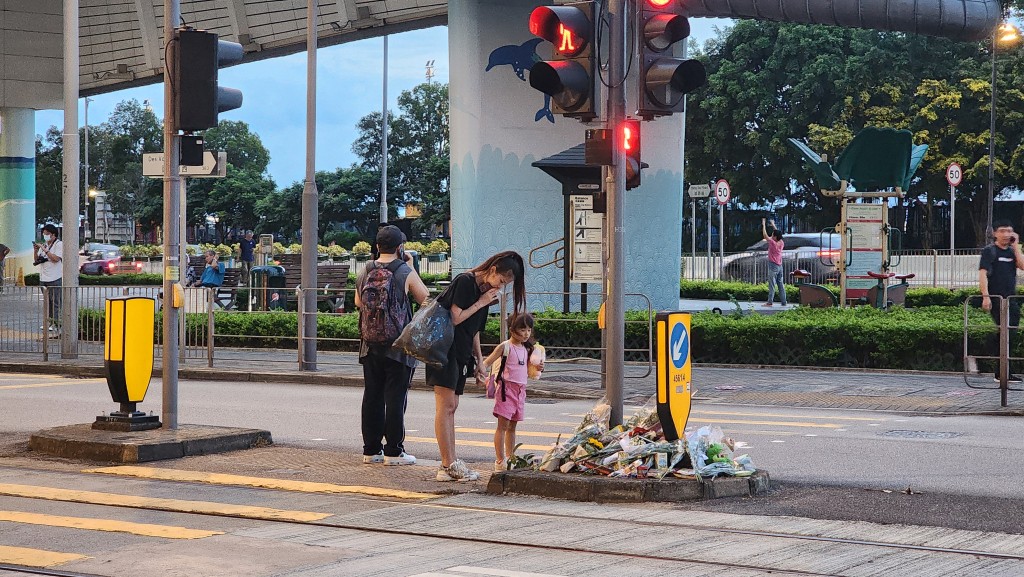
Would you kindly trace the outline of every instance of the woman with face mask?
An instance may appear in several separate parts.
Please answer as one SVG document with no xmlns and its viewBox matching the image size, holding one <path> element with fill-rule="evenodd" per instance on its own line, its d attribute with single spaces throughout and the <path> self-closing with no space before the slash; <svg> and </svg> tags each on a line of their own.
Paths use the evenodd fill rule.
<svg viewBox="0 0 1024 577">
<path fill-rule="evenodd" d="M 36 260 L 40 268 L 40 286 L 47 287 L 46 294 L 47 317 L 50 323 L 48 329 L 52 333 L 58 333 L 61 302 L 62 270 L 62 258 L 63 244 L 57 237 L 57 229 L 55 225 L 48 223 L 42 227 L 43 239 L 43 244 L 33 243 L 35 250 Z"/>
</svg>

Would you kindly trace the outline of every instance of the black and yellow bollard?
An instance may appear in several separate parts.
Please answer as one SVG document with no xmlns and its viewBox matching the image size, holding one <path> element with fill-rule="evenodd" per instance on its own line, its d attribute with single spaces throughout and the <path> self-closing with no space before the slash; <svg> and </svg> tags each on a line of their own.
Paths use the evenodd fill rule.
<svg viewBox="0 0 1024 577">
<path fill-rule="evenodd" d="M 679 312 L 659 312 L 656 316 L 655 336 L 657 345 L 656 353 L 657 375 L 657 411 L 666 439 L 670 441 L 684 438 L 684 432 L 691 408 L 691 357 L 691 345 L 690 338 L 691 314 Z"/>
<path fill-rule="evenodd" d="M 107 298 L 106 303 L 104 356 L 107 384 L 113 400 L 120 404 L 120 410 L 106 415 L 98 416 L 92 426 L 93 429 L 124 431 L 135 431 L 161 428 L 158 416 L 150 416 L 136 410 L 137 403 L 143 402 L 152 376 L 154 360 L 155 299 L 146 297 Z"/>
</svg>

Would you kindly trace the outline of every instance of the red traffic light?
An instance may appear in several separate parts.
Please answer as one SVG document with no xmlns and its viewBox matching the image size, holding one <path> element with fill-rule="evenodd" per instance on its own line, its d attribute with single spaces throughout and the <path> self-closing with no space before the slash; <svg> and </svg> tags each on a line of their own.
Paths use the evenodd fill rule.
<svg viewBox="0 0 1024 577">
<path fill-rule="evenodd" d="M 592 25 L 586 14 L 578 8 L 570 6 L 539 6 L 532 11 L 529 20 L 529 28 L 531 33 L 552 43 L 554 51 L 563 57 L 574 57 L 583 52 L 589 45 L 592 39 Z"/>
<path fill-rule="evenodd" d="M 672 0 L 647 0 L 652 7 L 657 9 L 664 8 L 674 1 Z"/>
<path fill-rule="evenodd" d="M 641 184 L 641 170 L 642 166 L 641 155 L 641 144 L 640 121 L 635 119 L 626 119 L 620 126 L 617 136 L 624 153 L 626 178 L 626 190 L 635 188 Z"/>
</svg>

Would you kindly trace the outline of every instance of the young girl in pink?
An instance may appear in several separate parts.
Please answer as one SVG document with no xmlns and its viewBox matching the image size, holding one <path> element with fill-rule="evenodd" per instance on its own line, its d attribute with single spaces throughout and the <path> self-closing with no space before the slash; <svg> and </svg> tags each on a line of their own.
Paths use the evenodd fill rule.
<svg viewBox="0 0 1024 577">
<path fill-rule="evenodd" d="M 507 352 L 504 371 L 498 377 L 493 414 L 497 419 L 497 426 L 494 436 L 495 460 L 494 471 L 506 470 L 507 459 L 513 455 L 516 442 L 516 426 L 524 417 L 526 390 L 530 361 L 534 348 L 532 337 L 534 318 L 528 313 L 513 315 L 509 322 L 510 338 L 497 346 L 483 362 L 485 368 L 501 362 L 501 358 Z M 534 369 L 543 370 L 542 364 Z"/>
</svg>

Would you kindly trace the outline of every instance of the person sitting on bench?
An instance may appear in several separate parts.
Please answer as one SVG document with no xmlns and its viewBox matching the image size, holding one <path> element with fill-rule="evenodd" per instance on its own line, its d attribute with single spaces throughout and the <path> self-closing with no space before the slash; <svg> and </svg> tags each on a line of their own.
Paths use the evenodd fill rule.
<svg viewBox="0 0 1024 577">
<path fill-rule="evenodd" d="M 218 262 L 217 254 L 215 250 L 211 249 L 205 252 L 205 257 L 206 265 L 201 276 L 198 280 L 189 285 L 195 287 L 203 287 L 216 288 L 223 285 L 225 274 L 225 268 L 223 263 Z"/>
</svg>

